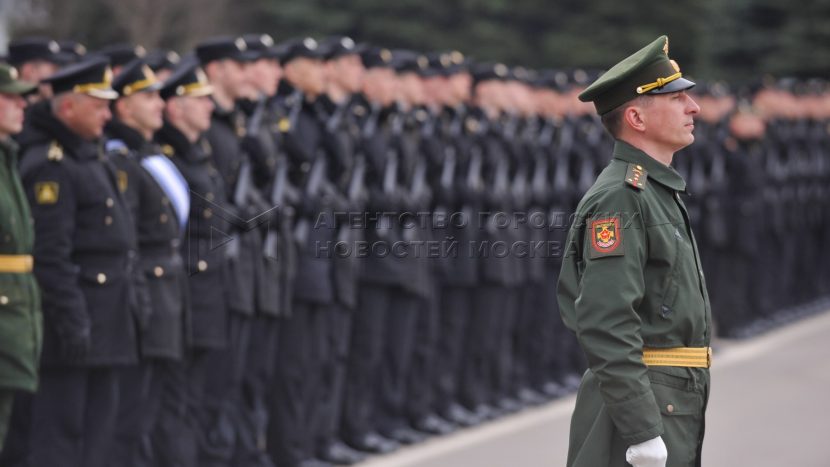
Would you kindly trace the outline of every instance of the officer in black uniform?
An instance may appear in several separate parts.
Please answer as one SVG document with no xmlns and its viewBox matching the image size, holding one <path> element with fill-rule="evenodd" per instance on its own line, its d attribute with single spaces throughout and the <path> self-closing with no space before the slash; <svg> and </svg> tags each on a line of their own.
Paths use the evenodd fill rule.
<svg viewBox="0 0 830 467">
<path fill-rule="evenodd" d="M 174 436 L 152 436 L 157 425 L 164 427 L 166 417 L 179 417 L 166 409 L 177 401 L 163 400 L 165 386 L 170 382 L 183 357 L 185 320 L 187 305 L 187 279 L 180 251 L 181 238 L 187 220 L 189 196 L 184 178 L 152 139 L 153 135 L 162 125 L 164 103 L 158 92 L 162 85 L 144 60 L 136 59 L 124 67 L 114 80 L 113 87 L 121 96 L 113 105 L 113 118 L 105 127 L 107 156 L 116 167 L 117 180 L 136 225 L 139 249 L 138 274 L 146 283 L 143 319 L 139 329 L 141 364 L 123 369 L 120 382 L 120 410 L 115 442 L 110 459 L 111 465 L 133 466 L 158 465 L 168 458 Z M 159 445 L 157 450 L 151 441 Z"/>
<path fill-rule="evenodd" d="M 230 318 L 228 332 L 228 351 L 216 356 L 219 360 L 212 363 L 223 369 L 209 374 L 208 394 L 211 413 L 208 421 L 221 436 L 213 442 L 209 453 L 202 453 L 221 465 L 229 465 L 234 455 L 236 440 L 240 435 L 240 412 L 244 412 L 242 386 L 252 323 L 256 310 L 258 291 L 263 285 L 262 236 L 255 226 L 259 216 L 269 208 L 255 201 L 261 197 L 253 183 L 249 155 L 242 150 L 242 139 L 246 133 L 245 115 L 237 108 L 237 100 L 244 98 L 256 98 L 255 90 L 246 77 L 244 65 L 258 58 L 257 52 L 247 50 L 247 44 L 242 37 L 223 36 L 207 39 L 196 46 L 196 54 L 214 89 L 212 96 L 214 106 L 211 127 L 205 136 L 212 149 L 212 157 L 227 187 L 227 200 L 233 208 L 232 215 L 236 217 L 234 236 L 224 250 L 228 260 L 226 279 L 228 283 Z"/>
<path fill-rule="evenodd" d="M 457 390 L 457 369 L 460 361 L 463 342 L 460 338 L 464 326 L 459 320 L 466 320 L 467 314 L 465 309 L 452 308 L 443 302 L 451 296 L 443 291 L 453 283 L 462 283 L 470 277 L 463 272 L 472 264 L 467 256 L 459 254 L 449 255 L 446 246 L 455 240 L 457 231 L 450 226 L 450 216 L 458 211 L 456 178 L 461 170 L 459 152 L 465 149 L 464 120 L 469 102 L 470 78 L 464 58 L 460 57 L 447 69 L 448 60 L 440 61 L 440 52 L 426 56 L 426 67 L 419 67 L 418 74 L 424 90 L 428 115 L 422 130 L 421 148 L 427 164 L 427 176 L 432 197 L 428 210 L 432 212 L 430 240 L 439 245 L 438 255 L 428 253 L 432 286 L 434 291 L 428 312 L 420 317 L 419 330 L 409 404 L 410 417 L 415 428 L 426 433 L 445 434 L 455 430 L 455 424 L 466 425 L 472 424 L 471 415 L 455 401 Z M 439 414 L 454 418 L 453 422 L 443 419 Z"/>
<path fill-rule="evenodd" d="M 365 456 L 341 442 L 339 432 L 341 421 L 347 361 L 351 343 L 352 323 L 357 303 L 359 263 L 354 247 L 362 238 L 362 230 L 349 221 L 349 215 L 362 213 L 365 202 L 365 157 L 362 152 L 361 125 L 369 108 L 360 94 L 364 69 L 360 56 L 361 48 L 350 37 L 334 36 L 322 41 L 319 47 L 325 61 L 326 91 L 319 99 L 326 117 L 323 140 L 329 163 L 329 178 L 346 201 L 345 217 L 336 218 L 336 244 L 346 249 L 340 252 L 330 249 L 336 300 L 331 313 L 327 314 L 326 336 L 330 351 L 324 362 L 323 375 L 325 392 L 321 401 L 324 406 L 316 447 L 318 458 L 338 465 L 350 465 L 360 462 Z"/>
<path fill-rule="evenodd" d="M 199 452 L 209 452 L 217 436 L 210 431 L 213 425 L 206 423 L 209 413 L 205 395 L 209 372 L 214 371 L 216 354 L 225 353 L 228 343 L 228 325 L 227 284 L 224 271 L 226 262 L 224 249 L 215 247 L 214 236 L 229 233 L 230 225 L 225 214 L 229 209 L 223 180 L 211 158 L 211 149 L 203 135 L 209 129 L 213 103 L 209 97 L 212 91 L 205 75 L 194 60 L 182 62 L 160 91 L 161 96 L 166 102 L 163 127 L 156 133 L 155 140 L 161 145 L 162 153 L 172 161 L 183 176 L 190 194 L 189 200 L 181 206 L 181 212 L 188 212 L 186 224 L 180 224 L 182 234 L 181 252 L 188 277 L 190 308 L 184 331 L 186 346 L 184 363 L 172 375 L 164 390 L 164 399 L 170 401 L 165 410 L 173 412 L 157 430 L 159 436 L 166 434 L 174 439 L 169 461 L 158 463 L 162 465 L 195 467 L 206 465 L 198 459 Z M 177 222 L 183 221 L 177 207 Z"/>
<path fill-rule="evenodd" d="M 398 443 L 380 435 L 374 429 L 377 394 L 377 382 L 383 357 L 384 325 L 387 315 L 392 312 L 386 287 L 401 282 L 400 262 L 389 256 L 389 249 L 395 240 L 389 234 L 393 233 L 390 218 L 382 218 L 378 213 L 399 211 L 400 196 L 390 194 L 397 186 L 396 171 L 386 166 L 391 128 L 390 123 L 394 116 L 395 80 L 391 53 L 388 49 L 370 48 L 360 55 L 366 70 L 364 75 L 363 92 L 371 106 L 363 124 L 363 149 L 366 159 L 366 187 L 368 194 L 366 205 L 365 239 L 370 249 L 369 254 L 359 254 L 361 263 L 357 310 L 354 314 L 345 388 L 346 392 L 342 418 L 342 434 L 346 443 L 359 451 L 383 453 L 399 448 Z M 381 249 L 371 252 L 375 244 Z"/>
<path fill-rule="evenodd" d="M 323 420 L 324 364 L 331 354 L 326 337 L 327 314 L 333 312 L 335 297 L 331 259 L 321 249 L 333 244 L 335 230 L 333 224 L 334 203 L 339 196 L 329 177 L 328 162 L 323 142 L 325 115 L 317 100 L 325 89 L 325 78 L 318 43 L 310 37 L 285 42 L 285 53 L 281 62 L 287 84 L 302 93 L 302 98 L 293 101 L 286 130 L 282 135 L 285 149 L 289 159 L 289 181 L 300 190 L 302 198 L 299 206 L 294 234 L 296 244 L 297 268 L 292 290 L 291 314 L 282 324 L 280 330 L 277 373 L 275 377 L 275 389 L 271 396 L 271 421 L 269 425 L 268 448 L 276 465 L 292 466 L 320 464 L 314 459 L 319 428 Z"/>
<path fill-rule="evenodd" d="M 376 139 L 370 156 L 383 167 L 380 192 L 376 194 L 387 199 L 377 231 L 377 244 L 389 247 L 389 256 L 377 258 L 396 274 L 387 276 L 382 288 L 375 286 L 372 297 L 376 302 L 368 306 L 386 307 L 388 311 L 384 325 L 383 357 L 379 367 L 375 424 L 380 434 L 402 444 L 412 444 L 422 441 L 426 436 L 410 428 L 406 408 L 410 375 L 416 344 L 416 330 L 420 315 L 427 307 L 425 301 L 431 293 L 426 260 L 420 249 L 424 244 L 426 230 L 417 212 L 426 212 L 431 196 L 426 181 L 426 162 L 420 152 L 422 121 L 426 120 L 426 112 L 419 107 L 423 102 L 423 88 L 415 73 L 423 62 L 417 53 L 406 50 L 393 50 L 391 64 L 396 74 L 394 79 L 395 101 L 382 123 L 387 139 L 383 145 Z"/>
<path fill-rule="evenodd" d="M 434 382 L 442 355 L 437 351 L 441 316 L 437 264 L 449 258 L 440 258 L 440 244 L 445 239 L 435 235 L 433 211 L 436 191 L 441 189 L 441 164 L 443 147 L 441 122 L 438 118 L 441 102 L 449 108 L 461 107 L 469 98 L 470 82 L 463 56 L 456 51 L 456 60 L 447 71 L 431 68 L 428 56 L 418 55 L 409 62 L 403 78 L 403 91 L 415 104 L 410 116 L 417 124 L 420 135 L 418 151 L 418 156 L 408 170 L 412 175 L 412 199 L 416 204 L 408 208 L 419 213 L 412 225 L 406 228 L 416 231 L 425 248 L 416 250 L 416 265 L 412 269 L 418 273 L 413 278 L 413 290 L 418 296 L 420 302 L 415 329 L 414 349 L 408 377 L 406 403 L 406 412 L 410 423 L 417 431 L 429 434 L 445 434 L 453 431 L 454 426 L 436 414 L 435 405 L 437 393 Z M 445 91 L 438 94 L 426 92 L 428 78 L 447 73 L 446 79 L 441 85 Z"/>
<path fill-rule="evenodd" d="M 31 143 L 25 150 L 21 171 L 35 222 L 35 273 L 42 287 L 45 330 L 40 389 L 32 401 L 30 465 L 104 466 L 118 410 L 118 366 L 136 364 L 137 352 L 135 320 L 139 318 L 132 273 L 136 254 L 135 228 L 125 201 L 117 185 L 116 175 L 97 143 L 110 116 L 109 101 L 118 95 L 110 86 L 112 74 L 106 59 L 93 59 L 69 66 L 47 79 L 55 95 L 52 101 L 37 104 L 28 123 L 33 127 Z"/>
<path fill-rule="evenodd" d="M 266 449 L 267 426 L 269 422 L 267 406 L 267 398 L 276 368 L 276 356 L 281 318 L 286 311 L 282 306 L 283 288 L 279 282 L 286 263 L 284 256 L 279 253 L 279 248 L 288 240 L 280 225 L 283 219 L 280 215 L 285 208 L 267 198 L 279 165 L 284 163 L 278 143 L 278 115 L 269 108 L 269 101 L 275 97 L 281 72 L 279 61 L 281 50 L 274 46 L 273 38 L 266 34 L 248 34 L 243 37 L 248 51 L 256 56 L 255 60 L 244 63 L 244 77 L 256 89 L 257 99 L 240 99 L 237 104 L 247 120 L 245 132 L 241 142 L 252 171 L 252 190 L 259 190 L 265 211 L 259 214 L 268 218 L 259 231 L 264 245 L 258 259 L 262 264 L 262 285 L 257 287 L 256 311 L 249 341 L 243 381 L 244 398 L 240 407 L 240 421 L 234 465 L 249 466 L 273 466 Z"/>
</svg>

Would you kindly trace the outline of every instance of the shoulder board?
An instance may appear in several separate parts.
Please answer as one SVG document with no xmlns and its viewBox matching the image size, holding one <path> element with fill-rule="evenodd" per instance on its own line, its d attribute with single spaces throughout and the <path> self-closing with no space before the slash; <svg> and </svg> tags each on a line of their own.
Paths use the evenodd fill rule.
<svg viewBox="0 0 830 467">
<path fill-rule="evenodd" d="M 628 168 L 626 172 L 625 180 L 626 184 L 630 185 L 635 188 L 639 190 L 644 190 L 647 178 L 647 171 L 640 165 L 633 163 L 629 163 Z"/>
<path fill-rule="evenodd" d="M 58 162 L 62 160 L 64 155 L 62 146 L 58 142 L 53 140 L 50 145 L 47 152 L 47 160 L 52 161 Z"/>
<path fill-rule="evenodd" d="M 175 155 L 175 151 L 173 147 L 168 144 L 164 144 L 161 146 L 161 150 L 164 155 L 168 157 L 171 157 Z"/>
<path fill-rule="evenodd" d="M 105 142 L 105 150 L 108 154 L 115 153 L 123 155 L 127 155 L 129 153 L 129 149 L 125 143 L 121 140 L 116 139 L 112 139 Z"/>
</svg>

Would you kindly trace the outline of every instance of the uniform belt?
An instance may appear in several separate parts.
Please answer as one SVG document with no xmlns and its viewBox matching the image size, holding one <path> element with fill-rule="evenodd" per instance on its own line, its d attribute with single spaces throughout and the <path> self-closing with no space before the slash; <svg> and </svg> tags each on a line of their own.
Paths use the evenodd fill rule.
<svg viewBox="0 0 830 467">
<path fill-rule="evenodd" d="M 678 347 L 676 348 L 643 348 L 643 362 L 648 366 L 663 366 L 686 367 L 711 368 L 712 351 L 710 347 Z"/>
<path fill-rule="evenodd" d="M 27 273 L 32 271 L 33 267 L 33 257 L 30 255 L 0 255 L 0 273 Z"/>
</svg>

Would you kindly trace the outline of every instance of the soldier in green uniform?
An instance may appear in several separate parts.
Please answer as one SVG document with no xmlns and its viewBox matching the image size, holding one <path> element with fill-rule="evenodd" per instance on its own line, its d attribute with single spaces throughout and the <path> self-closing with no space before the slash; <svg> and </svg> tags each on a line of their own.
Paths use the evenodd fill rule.
<svg viewBox="0 0 830 467">
<path fill-rule="evenodd" d="M 17 80 L 17 69 L 7 65 L 0 65 L 0 452 L 2 452 L 7 430 L 15 391 L 35 392 L 39 380 L 37 371 L 42 334 L 42 321 L 39 293 L 32 271 L 33 261 L 31 255 L 34 235 L 29 209 L 17 170 L 17 146 L 10 136 L 21 131 L 26 103 L 22 95 L 35 89 L 35 85 Z"/>
<path fill-rule="evenodd" d="M 589 365 L 580 387 L 571 425 L 568 466 L 581 467 L 622 466 L 656 467 L 699 466 L 709 388 L 711 312 L 698 252 L 682 196 L 687 184 L 670 165 L 674 153 L 693 142 L 694 119 L 700 108 L 685 91 L 695 84 L 683 78 L 678 64 L 668 58 L 668 39 L 664 35 L 610 69 L 579 95 L 580 101 L 593 102 L 606 128 L 616 138 L 612 159 L 580 202 L 566 244 L 557 295 L 564 324 L 576 333 Z"/>
</svg>

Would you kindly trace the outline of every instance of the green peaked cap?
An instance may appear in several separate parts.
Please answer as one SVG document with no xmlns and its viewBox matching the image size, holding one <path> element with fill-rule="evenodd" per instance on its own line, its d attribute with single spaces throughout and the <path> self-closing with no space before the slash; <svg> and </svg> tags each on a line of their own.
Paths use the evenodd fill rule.
<svg viewBox="0 0 830 467">
<path fill-rule="evenodd" d="M 679 66 L 668 55 L 668 37 L 663 35 L 648 45 L 615 65 L 584 90 L 578 97 L 582 102 L 593 102 L 599 114 L 602 115 L 643 94 L 660 94 L 674 92 L 691 88 L 695 83 L 682 77 Z"/>
</svg>

